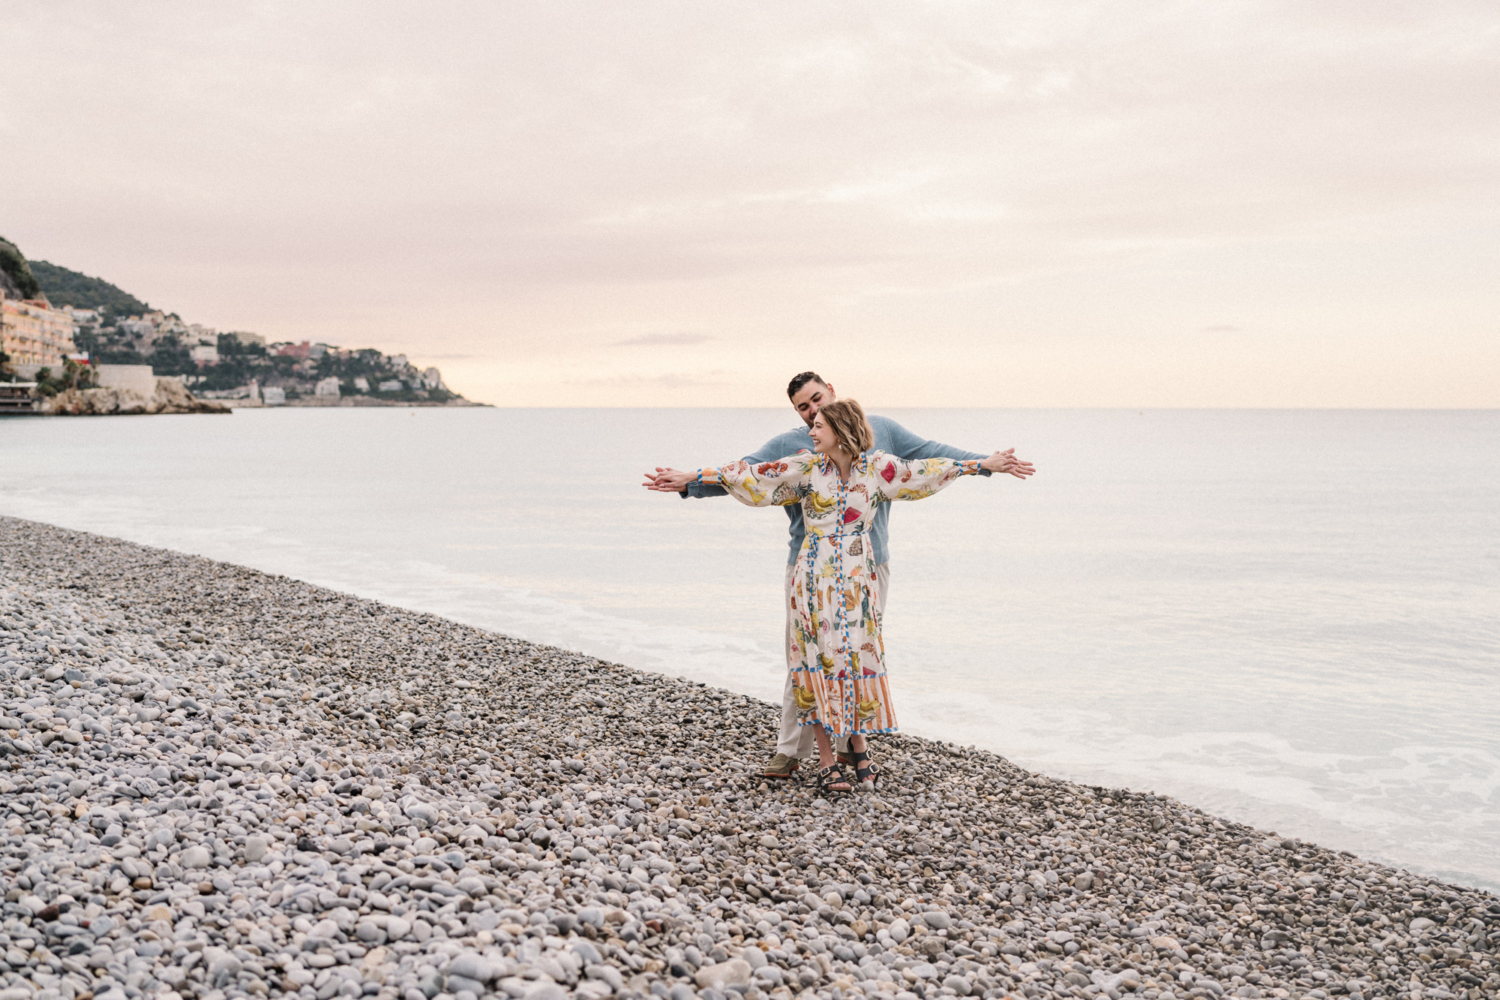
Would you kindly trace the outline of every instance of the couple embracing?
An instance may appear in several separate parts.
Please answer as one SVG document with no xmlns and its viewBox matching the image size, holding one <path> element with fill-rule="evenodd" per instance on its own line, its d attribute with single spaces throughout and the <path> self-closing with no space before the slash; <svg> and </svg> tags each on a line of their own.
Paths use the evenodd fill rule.
<svg viewBox="0 0 1500 1000">
<path fill-rule="evenodd" d="M 811 371 L 791 380 L 787 397 L 806 426 L 779 435 L 739 462 L 687 472 L 661 467 L 646 475 L 645 487 L 686 497 L 732 496 L 750 506 L 781 506 L 788 512 L 791 550 L 785 578 L 787 674 L 780 735 L 774 756 L 763 772 L 767 778 L 788 779 L 816 741 L 819 757 L 818 782 L 824 792 L 848 791 L 853 786 L 844 768 L 853 768 L 853 781 L 872 786 L 880 771 L 870 757 L 866 736 L 896 732 L 897 724 L 887 679 L 881 628 L 889 575 L 887 529 L 890 502 L 926 498 L 963 476 L 1005 473 L 1024 479 L 1035 470 L 1008 450 L 984 456 L 920 438 L 889 418 L 866 416 L 855 399 L 838 400 L 833 387 Z"/>
</svg>

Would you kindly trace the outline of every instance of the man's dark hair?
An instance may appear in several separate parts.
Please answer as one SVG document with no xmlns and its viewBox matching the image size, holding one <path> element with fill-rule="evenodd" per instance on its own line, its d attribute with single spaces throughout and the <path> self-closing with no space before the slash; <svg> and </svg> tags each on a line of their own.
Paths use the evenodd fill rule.
<svg viewBox="0 0 1500 1000">
<path fill-rule="evenodd" d="M 787 394 L 789 398 L 794 397 L 808 382 L 815 382 L 826 387 L 827 383 L 816 373 L 811 371 L 806 371 L 795 376 L 788 385 Z"/>
</svg>

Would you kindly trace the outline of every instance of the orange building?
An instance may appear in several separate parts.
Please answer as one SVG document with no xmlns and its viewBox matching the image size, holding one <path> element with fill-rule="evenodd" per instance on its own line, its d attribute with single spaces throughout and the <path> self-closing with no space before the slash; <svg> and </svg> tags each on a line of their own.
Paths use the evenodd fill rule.
<svg viewBox="0 0 1500 1000">
<path fill-rule="evenodd" d="M 60 370 L 65 356 L 77 351 L 73 340 L 74 323 L 69 312 L 52 308 L 45 298 L 22 300 L 7 297 L 0 291 L 0 346 L 12 364 L 49 366 Z"/>
</svg>

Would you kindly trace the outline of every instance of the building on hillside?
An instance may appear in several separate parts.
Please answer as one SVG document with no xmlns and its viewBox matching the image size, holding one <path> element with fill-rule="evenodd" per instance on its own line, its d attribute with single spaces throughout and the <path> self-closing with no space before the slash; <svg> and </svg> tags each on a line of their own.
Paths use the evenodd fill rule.
<svg viewBox="0 0 1500 1000">
<path fill-rule="evenodd" d="M 0 292 L 0 349 L 9 356 L 10 364 L 61 368 L 66 355 L 77 351 L 73 340 L 74 324 L 71 315 L 62 309 L 53 309 L 45 297 L 27 300 L 12 299 Z"/>
<path fill-rule="evenodd" d="M 368 393 L 370 388 L 369 381 L 363 376 L 355 376 L 352 381 L 354 389 L 362 393 Z"/>
<path fill-rule="evenodd" d="M 286 405 L 285 390 L 279 387 L 269 386 L 261 389 L 261 394 L 264 405 L 268 407 Z"/>
<path fill-rule="evenodd" d="M 399 372 L 405 369 L 409 363 L 407 356 L 403 354 L 390 356 L 390 366 L 394 371 Z"/>
<path fill-rule="evenodd" d="M 444 383 L 439 369 L 435 367 L 429 367 L 421 373 L 421 382 L 424 387 L 429 390 L 447 390 Z"/>
<path fill-rule="evenodd" d="M 285 343 L 275 353 L 281 356 L 291 357 L 303 362 L 309 358 L 311 351 L 310 342 L 304 341 L 299 344 Z"/>
<path fill-rule="evenodd" d="M 259 406 L 261 402 L 259 384 L 253 379 L 248 384 L 225 390 L 204 390 L 195 394 L 203 398 L 239 401 L 248 406 Z"/>
<path fill-rule="evenodd" d="M 134 338 L 141 339 L 148 339 L 153 337 L 157 328 L 157 324 L 148 319 L 138 316 L 134 316 L 117 322 L 117 328 L 124 333 Z"/>
<path fill-rule="evenodd" d="M 219 354 L 216 346 L 201 343 L 191 347 L 189 351 L 191 359 L 197 364 L 199 368 L 211 367 L 217 364 L 219 360 Z"/>
<path fill-rule="evenodd" d="M 256 345 L 264 347 L 266 343 L 264 336 L 244 331 L 231 331 L 224 335 L 235 339 L 241 344 L 247 346 Z"/>
<path fill-rule="evenodd" d="M 389 380 L 378 383 L 378 391 L 383 392 L 399 392 L 405 389 L 404 383 L 399 380 Z"/>
<path fill-rule="evenodd" d="M 341 387 L 339 378 L 335 376 L 331 376 L 320 380 L 316 383 L 314 392 L 316 396 L 326 396 L 337 397 L 341 395 Z"/>
<path fill-rule="evenodd" d="M 169 336 L 176 337 L 180 342 L 187 343 L 196 342 L 197 338 L 192 335 L 187 325 L 183 323 L 179 317 L 172 315 L 157 323 L 153 337 L 153 341 L 159 341 Z"/>
</svg>

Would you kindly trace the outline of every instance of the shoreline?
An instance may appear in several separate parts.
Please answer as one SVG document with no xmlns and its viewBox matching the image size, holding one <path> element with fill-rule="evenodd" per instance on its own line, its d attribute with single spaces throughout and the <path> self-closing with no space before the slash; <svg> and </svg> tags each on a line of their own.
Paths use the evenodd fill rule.
<svg viewBox="0 0 1500 1000">
<path fill-rule="evenodd" d="M 807 779 L 769 787 L 753 774 L 775 724 L 772 707 L 740 695 L 608 663 L 243 568 L 0 516 L 0 668 L 14 685 L 4 705 L 0 800 L 10 805 L 5 876 L 5 984 L 42 1000 L 124 1000 L 296 993 L 311 1000 L 364 992 L 384 1000 L 474 1000 L 491 994 L 536 1000 L 691 991 L 712 1000 L 813 995 L 825 1000 L 975 996 L 1489 996 L 1499 993 L 1500 898 L 1223 821 L 1165 797 L 1079 785 L 1028 772 L 995 755 L 903 735 L 878 741 L 875 752 L 891 777 L 881 791 L 820 800 Z"/>
<path fill-rule="evenodd" d="M 472 401 L 461 397 L 444 402 L 425 400 L 402 401 L 359 395 L 336 397 L 303 396 L 268 406 L 261 401 L 218 397 L 204 397 L 226 405 L 231 409 L 353 408 L 385 407 L 430 408 L 493 408 L 491 404 Z"/>
</svg>

